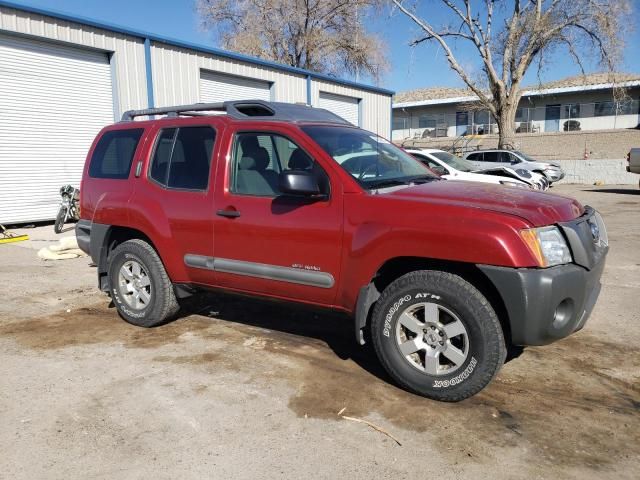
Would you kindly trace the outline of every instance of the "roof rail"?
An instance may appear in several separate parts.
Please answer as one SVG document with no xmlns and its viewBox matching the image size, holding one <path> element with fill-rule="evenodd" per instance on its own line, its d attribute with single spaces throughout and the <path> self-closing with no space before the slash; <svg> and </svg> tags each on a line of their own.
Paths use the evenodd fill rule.
<svg viewBox="0 0 640 480">
<path fill-rule="evenodd" d="M 170 116 L 176 116 L 182 113 L 188 112 L 205 111 L 226 111 L 224 103 L 221 102 L 217 103 L 200 103 L 188 105 L 153 108 L 137 110 L 130 110 L 123 113 L 121 121 L 131 121 L 136 117 L 158 115 L 166 114 Z"/>
<path fill-rule="evenodd" d="M 266 120 L 295 122 L 300 121 L 310 121 L 334 123 L 350 125 L 348 121 L 329 111 L 321 108 L 315 108 L 305 104 L 295 104 L 279 102 L 269 102 L 261 100 L 238 100 L 214 103 L 202 103 L 127 111 L 123 113 L 121 121 L 125 122 L 132 121 L 135 117 L 159 115 L 165 114 L 170 117 L 174 117 L 182 115 L 189 116 L 202 115 L 196 112 L 205 112 L 209 111 L 224 112 L 235 119 L 253 120 Z"/>
</svg>

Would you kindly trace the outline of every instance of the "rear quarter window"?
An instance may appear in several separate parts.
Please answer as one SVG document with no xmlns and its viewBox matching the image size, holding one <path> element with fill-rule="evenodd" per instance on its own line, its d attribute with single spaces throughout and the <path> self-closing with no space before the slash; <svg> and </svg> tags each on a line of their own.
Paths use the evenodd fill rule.
<svg viewBox="0 0 640 480">
<path fill-rule="evenodd" d="M 92 156 L 89 168 L 89 176 L 93 178 L 116 179 L 124 179 L 128 178 L 131 166 L 136 149 L 144 129 L 137 129 L 117 130 L 106 132 L 100 139 L 97 144 Z"/>
</svg>

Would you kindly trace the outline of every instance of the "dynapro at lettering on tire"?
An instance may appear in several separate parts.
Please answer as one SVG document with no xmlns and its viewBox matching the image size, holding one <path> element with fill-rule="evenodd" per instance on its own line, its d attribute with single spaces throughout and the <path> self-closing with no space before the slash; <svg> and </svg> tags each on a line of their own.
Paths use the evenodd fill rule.
<svg viewBox="0 0 640 480">
<path fill-rule="evenodd" d="M 521 188 L 439 179 L 422 164 L 383 138 L 354 126 L 330 112 L 306 106 L 257 101 L 240 101 L 125 112 L 123 121 L 105 128 L 96 138 L 87 157 L 81 188 L 81 218 L 76 227 L 78 243 L 97 264 L 99 288 L 111 295 L 122 319 L 147 328 L 175 319 L 182 298 L 207 289 L 224 290 L 343 311 L 351 315 L 358 344 L 370 338 L 381 363 L 399 387 L 442 401 L 460 401 L 478 392 L 491 382 L 502 366 L 509 345 L 543 345 L 563 338 L 584 327 L 598 297 L 608 244 L 605 226 L 598 212 L 574 200 Z M 141 116 L 153 116 L 153 120 L 131 121 Z"/>
</svg>

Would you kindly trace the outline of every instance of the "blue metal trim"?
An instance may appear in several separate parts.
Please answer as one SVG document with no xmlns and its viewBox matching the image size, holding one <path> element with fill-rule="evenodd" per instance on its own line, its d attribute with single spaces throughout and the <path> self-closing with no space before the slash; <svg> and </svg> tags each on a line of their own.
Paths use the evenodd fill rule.
<svg viewBox="0 0 640 480">
<path fill-rule="evenodd" d="M 148 108 L 155 108 L 154 96 L 153 81 L 153 76 L 151 54 L 151 42 L 149 38 L 145 38 L 144 44 L 145 60 L 146 83 L 147 89 Z"/>
<path fill-rule="evenodd" d="M 112 97 L 114 118 L 114 122 L 117 122 L 119 120 L 121 112 L 120 111 L 119 93 L 117 78 L 116 66 L 115 57 L 115 53 L 112 52 L 108 54 L 109 58 L 111 79 L 112 83 Z"/>
<path fill-rule="evenodd" d="M 226 51 L 199 44 L 183 41 L 146 32 L 133 30 L 113 24 L 101 22 L 81 16 L 77 16 L 57 11 L 19 4 L 10 1 L 0 0 L 0 6 L 65 20 L 128 35 L 177 47 L 189 49 L 222 57 L 289 72 L 364 90 L 391 96 L 396 92 L 389 90 L 333 77 L 329 75 L 309 71 L 301 68 L 293 67 L 241 54 Z"/>
<path fill-rule="evenodd" d="M 308 74 L 306 78 L 306 87 L 307 101 L 307 105 L 311 106 L 312 104 L 312 90 L 311 79 L 311 75 Z"/>
</svg>

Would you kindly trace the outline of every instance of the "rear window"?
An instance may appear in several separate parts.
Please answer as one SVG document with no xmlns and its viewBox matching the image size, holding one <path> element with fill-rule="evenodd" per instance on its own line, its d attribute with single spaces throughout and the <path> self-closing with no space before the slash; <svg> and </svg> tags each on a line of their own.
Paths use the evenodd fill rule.
<svg viewBox="0 0 640 480">
<path fill-rule="evenodd" d="M 118 130 L 106 132 L 101 138 L 95 148 L 91 161 L 89 169 L 89 176 L 93 178 L 118 179 L 124 179 L 128 178 L 134 154 L 144 129 L 130 129 L 126 130 Z"/>
</svg>

